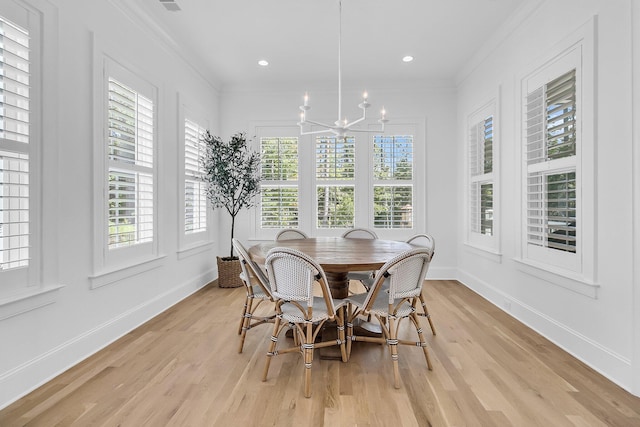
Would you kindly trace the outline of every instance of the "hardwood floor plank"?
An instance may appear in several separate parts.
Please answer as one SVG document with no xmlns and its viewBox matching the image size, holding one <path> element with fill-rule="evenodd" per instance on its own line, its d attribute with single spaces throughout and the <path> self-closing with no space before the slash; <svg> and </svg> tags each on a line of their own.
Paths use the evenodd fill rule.
<svg viewBox="0 0 640 427">
<path fill-rule="evenodd" d="M 391 359 L 386 346 L 355 341 L 349 363 L 321 359 L 316 351 L 312 369 L 312 398 L 303 398 L 303 361 L 297 353 L 274 356 L 266 383 L 261 380 L 272 325 L 260 326 L 248 331 L 243 353 L 237 354 L 237 326 L 244 297 L 242 289 L 206 287 L 0 412 L 0 426 L 232 426 L 391 426 L 571 426 L 640 426 L 640 401 L 516 320 L 455 281 L 431 281 L 427 283 L 427 302 L 439 335 L 431 336 L 426 319 L 422 319 L 434 369 L 428 372 L 421 348 L 402 345 L 399 350 L 401 389 L 394 389 Z M 413 340 L 415 333 L 408 322 L 401 327 L 400 336 Z"/>
</svg>

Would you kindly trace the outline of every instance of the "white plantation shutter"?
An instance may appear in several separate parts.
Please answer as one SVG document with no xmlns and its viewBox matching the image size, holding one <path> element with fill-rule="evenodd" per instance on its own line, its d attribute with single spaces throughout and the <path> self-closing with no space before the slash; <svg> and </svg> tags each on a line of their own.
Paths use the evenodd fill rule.
<svg viewBox="0 0 640 427">
<path fill-rule="evenodd" d="M 480 233 L 486 235 L 493 235 L 493 209 L 494 205 L 493 200 L 493 182 L 485 182 L 480 185 Z"/>
<path fill-rule="evenodd" d="M 264 137 L 260 139 L 261 148 L 261 213 L 260 226 L 264 229 L 299 228 L 299 219 L 298 168 L 298 137 Z"/>
<path fill-rule="evenodd" d="M 355 140 L 353 136 L 339 137 L 317 136 L 315 145 L 316 157 L 316 166 L 317 228 L 322 229 L 345 228 L 353 228 L 355 221 L 355 188 L 354 184 L 355 176 Z"/>
<path fill-rule="evenodd" d="M 529 93 L 525 100 L 526 114 L 525 120 L 527 181 L 526 237 L 527 244 L 572 253 L 576 252 L 577 245 L 576 164 L 576 70 L 575 68 Z"/>
<path fill-rule="evenodd" d="M 374 213 L 373 224 L 374 228 L 391 229 L 413 228 L 413 135 L 374 135 L 373 140 L 373 154 L 374 158 L 373 167 L 373 199 Z"/>
<path fill-rule="evenodd" d="M 316 138 L 316 179 L 327 180 L 331 179 L 342 180 L 351 180 L 355 178 L 355 139 L 352 137 L 339 138 L 322 136 Z"/>
<path fill-rule="evenodd" d="M 375 185 L 374 188 L 374 205 L 375 209 L 374 220 L 374 228 L 384 228 L 388 229 L 407 228 L 412 228 L 413 224 L 413 209 L 412 204 L 413 186 L 408 186 Z"/>
<path fill-rule="evenodd" d="M 317 227 L 329 229 L 334 228 L 354 228 L 354 215 L 355 211 L 354 207 L 355 187 L 351 186 L 325 185 L 317 185 Z"/>
<path fill-rule="evenodd" d="M 207 226 L 207 210 L 206 183 L 198 178 L 204 173 L 201 161 L 205 149 L 205 145 L 202 139 L 205 129 L 193 121 L 185 118 L 185 184 L 184 188 L 185 204 L 184 211 L 185 221 L 184 225 L 186 233 L 193 233 L 205 231 Z"/>
<path fill-rule="evenodd" d="M 299 224 L 298 213 L 298 186 L 285 186 L 263 185 L 261 186 L 261 224 L 262 228 L 298 228 Z"/>
<path fill-rule="evenodd" d="M 493 139 L 493 115 L 491 115 L 472 125 L 469 131 L 469 205 L 469 230 L 473 233 L 477 233 L 489 236 L 493 235 Z"/>
<path fill-rule="evenodd" d="M 108 179 L 109 183 L 108 198 L 108 247 L 112 249 L 153 241 L 154 214 L 154 172 L 153 168 L 154 108 L 152 101 L 119 81 L 110 77 L 108 81 L 108 154 L 109 162 Z"/>
<path fill-rule="evenodd" d="M 0 16 L 0 272 L 30 266 L 30 222 L 31 218 L 30 207 L 30 152 L 33 148 L 30 144 L 31 73 L 30 46 L 30 37 L 27 30 Z"/>
</svg>

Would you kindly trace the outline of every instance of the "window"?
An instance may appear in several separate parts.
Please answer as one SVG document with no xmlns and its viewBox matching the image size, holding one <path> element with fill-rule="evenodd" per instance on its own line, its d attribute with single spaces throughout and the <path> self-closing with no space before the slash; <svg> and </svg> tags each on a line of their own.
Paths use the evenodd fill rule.
<svg viewBox="0 0 640 427">
<path fill-rule="evenodd" d="M 523 123 L 522 127 L 523 173 L 523 192 L 522 248 L 523 260 L 536 267 L 588 284 L 593 283 L 595 251 L 595 218 L 593 213 L 595 187 L 594 180 L 595 175 L 593 118 L 594 92 L 593 55 L 593 24 L 587 24 L 582 39 L 568 44 L 565 50 L 523 79 Z"/>
<path fill-rule="evenodd" d="M 385 228 L 389 229 L 406 228 L 413 228 L 413 135 L 375 135 L 373 139 L 373 176 L 374 180 L 373 193 L 374 216 L 373 221 L 374 228 Z"/>
<path fill-rule="evenodd" d="M 572 69 L 527 95 L 527 137 L 526 141 L 527 157 L 527 244 L 556 250 L 575 253 L 577 224 L 576 211 L 576 70 Z"/>
<path fill-rule="evenodd" d="M 194 121 L 185 118 L 184 123 L 184 165 L 185 179 L 184 190 L 184 232 L 188 234 L 202 232 L 207 229 L 207 208 L 206 183 L 198 178 L 204 174 L 203 166 L 201 161 L 205 150 L 205 145 L 202 139 L 205 129 Z"/>
<path fill-rule="evenodd" d="M 154 112 L 153 101 L 112 77 L 108 79 L 108 164 L 108 249 L 114 249 L 152 241 L 154 228 L 154 174 L 153 170 Z"/>
<path fill-rule="evenodd" d="M 34 159 L 38 152 L 38 143 L 33 136 L 33 76 L 35 72 L 31 58 L 35 56 L 31 44 L 37 37 L 30 33 L 29 20 L 16 15 L 15 22 L 0 15 L 0 97 L 0 273 L 3 283 L 18 283 L 22 286 L 36 281 L 31 274 L 38 274 L 32 261 L 35 256 L 34 243 L 34 222 L 37 218 L 34 196 Z"/>
<path fill-rule="evenodd" d="M 94 273 L 91 278 L 93 288 L 103 286 L 124 277 L 158 265 L 159 255 L 157 228 L 157 88 L 107 55 L 103 46 L 95 44 L 95 93 L 94 192 Z"/>
<path fill-rule="evenodd" d="M 319 136 L 316 139 L 316 185 L 317 207 L 317 229 L 350 228 L 355 226 L 355 138 L 348 136 L 343 138 Z"/>
<path fill-rule="evenodd" d="M 496 223 L 498 216 L 496 210 L 496 168 L 495 155 L 496 150 L 495 119 L 495 101 L 492 100 L 469 116 L 467 155 L 467 243 L 477 247 L 494 251 L 498 250 L 498 243 L 496 227 Z"/>
<path fill-rule="evenodd" d="M 261 185 L 260 222 L 261 228 L 266 229 L 299 228 L 298 175 L 298 137 L 261 137 L 260 141 L 261 163 L 261 174 L 262 180 Z"/>
<path fill-rule="evenodd" d="M 416 194 L 416 182 L 424 182 L 424 168 L 414 168 L 416 158 L 424 165 L 424 144 L 414 144 L 422 138 L 421 127 L 414 122 L 398 122 L 387 126 L 387 133 L 378 136 L 373 132 L 348 134 L 345 138 L 323 133 L 297 136 L 300 128 L 257 123 L 255 130 L 257 146 L 261 153 L 262 191 L 259 209 L 252 210 L 252 237 L 258 239 L 273 239 L 278 230 L 286 228 L 298 228 L 312 236 L 339 236 L 347 229 L 357 227 L 375 229 L 380 238 L 405 239 L 415 234 L 416 224 L 425 224 L 425 211 L 426 189 Z"/>
</svg>

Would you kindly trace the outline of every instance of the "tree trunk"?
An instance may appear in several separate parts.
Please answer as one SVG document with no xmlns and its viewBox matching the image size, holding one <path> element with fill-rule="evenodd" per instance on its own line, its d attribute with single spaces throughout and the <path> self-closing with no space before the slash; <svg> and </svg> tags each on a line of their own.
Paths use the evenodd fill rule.
<svg viewBox="0 0 640 427">
<path fill-rule="evenodd" d="M 234 256 L 233 243 L 235 224 L 235 215 L 232 215 L 231 220 L 232 218 L 231 226 L 231 230 L 230 247 L 231 248 L 230 253 L 230 257 L 233 258 Z"/>
</svg>

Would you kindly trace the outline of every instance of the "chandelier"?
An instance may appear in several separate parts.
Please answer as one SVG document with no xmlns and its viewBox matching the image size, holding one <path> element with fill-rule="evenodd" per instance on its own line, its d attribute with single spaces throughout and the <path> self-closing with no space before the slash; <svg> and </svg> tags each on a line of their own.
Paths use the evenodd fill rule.
<svg viewBox="0 0 640 427">
<path fill-rule="evenodd" d="M 343 1 L 339 0 L 339 23 L 338 46 L 338 118 L 333 125 L 326 124 L 307 119 L 307 113 L 311 108 L 309 104 L 309 97 L 306 92 L 303 98 L 303 104 L 299 108 L 301 111 L 299 125 L 301 135 L 317 134 L 324 133 L 331 133 L 339 137 L 344 137 L 347 131 L 352 132 L 384 132 L 384 126 L 388 121 L 384 107 L 381 111 L 381 116 L 377 121 L 380 125 L 380 129 L 351 129 L 351 127 L 366 120 L 366 111 L 371 105 L 368 101 L 368 95 L 366 91 L 363 94 L 362 101 L 358 106 L 362 111 L 362 116 L 354 121 L 349 122 L 346 117 L 342 117 L 342 84 L 341 61 L 342 18 L 341 14 Z M 311 130 L 311 126 L 321 127 L 317 130 Z"/>
</svg>

